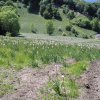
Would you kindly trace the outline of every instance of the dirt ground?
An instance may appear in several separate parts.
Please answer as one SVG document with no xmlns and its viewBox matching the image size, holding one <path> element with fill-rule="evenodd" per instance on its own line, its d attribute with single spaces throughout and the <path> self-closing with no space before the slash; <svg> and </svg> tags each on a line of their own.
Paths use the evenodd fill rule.
<svg viewBox="0 0 100 100">
<path fill-rule="evenodd" d="M 89 69 L 82 75 L 79 81 L 79 83 L 81 86 L 81 92 L 80 90 L 81 94 L 79 98 L 79 100 L 100 100 L 100 60 L 95 61 L 91 62 Z"/>
<path fill-rule="evenodd" d="M 47 66 L 43 68 L 35 69 L 30 68 L 24 69 L 17 73 L 17 77 L 19 78 L 19 85 L 16 89 L 15 92 L 8 94 L 3 96 L 0 100 L 38 100 L 37 98 L 39 94 L 38 94 L 39 89 L 43 87 L 48 83 L 49 79 L 49 78 L 53 78 L 58 74 L 60 74 L 60 67 L 63 65 L 59 64 L 54 64 Z M 91 61 L 89 69 L 82 75 L 81 76 L 77 81 L 80 85 L 80 95 L 78 99 L 76 100 L 100 100 L 100 60 L 97 60 L 92 62 Z M 76 62 L 72 59 L 71 59 L 67 61 L 65 62 L 67 63 L 74 63 Z M 41 98 L 41 96 L 39 100 L 43 100 Z"/>
<path fill-rule="evenodd" d="M 17 77 L 19 78 L 20 82 L 18 88 L 16 88 L 16 91 L 14 93 L 8 94 L 1 98 L 0 100 L 37 100 L 38 94 L 38 90 L 42 87 L 46 85 L 49 80 L 50 76 L 51 78 L 53 77 L 58 74 L 59 74 L 59 70 L 61 65 L 59 64 L 53 64 L 51 65 L 50 65 L 42 69 L 35 69 L 35 70 L 31 68 L 28 68 L 23 70 L 18 73 Z"/>
</svg>

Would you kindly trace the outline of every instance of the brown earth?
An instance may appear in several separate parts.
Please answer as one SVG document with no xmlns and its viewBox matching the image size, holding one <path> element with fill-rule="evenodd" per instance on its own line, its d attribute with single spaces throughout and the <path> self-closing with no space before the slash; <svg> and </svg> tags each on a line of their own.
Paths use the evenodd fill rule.
<svg viewBox="0 0 100 100">
<path fill-rule="evenodd" d="M 51 78 L 57 75 L 58 73 L 59 75 L 59 70 L 61 65 L 59 64 L 53 64 L 51 65 L 50 65 L 42 69 L 35 69 L 35 70 L 31 68 L 23 69 L 25 70 L 20 71 L 17 76 L 19 79 L 20 84 L 19 85 L 17 89 L 16 87 L 16 91 L 14 93 L 8 94 L 1 98 L 0 100 L 37 100 L 38 94 L 38 90 L 44 86 L 46 85 L 49 80 L 50 76 Z"/>
<path fill-rule="evenodd" d="M 81 94 L 79 98 L 79 100 L 100 100 L 100 60 L 95 61 L 91 62 L 91 64 L 88 70 L 82 75 L 80 80 L 79 81 L 80 86 L 81 84 L 81 90 L 80 88 L 81 92 L 80 90 Z"/>
<path fill-rule="evenodd" d="M 59 64 L 53 64 L 51 65 L 50 65 L 41 69 L 40 68 L 38 69 L 34 69 L 30 68 L 24 69 L 17 73 L 17 77 L 19 78 L 19 84 L 15 91 L 15 92 L 8 94 L 3 96 L 0 100 L 38 100 L 37 98 L 39 94 L 40 95 L 38 91 L 47 84 L 50 78 L 54 78 L 56 75 L 60 74 L 60 67 L 63 65 Z M 78 79 L 78 83 L 80 84 L 80 95 L 78 99 L 79 100 L 100 100 L 100 60 L 96 60 L 98 61 L 91 62 L 89 69 L 82 75 L 80 79 Z M 67 61 L 65 62 L 70 64 L 75 63 L 75 60 L 74 59 L 65 60 Z M 41 98 L 41 96 L 39 100 L 42 100 Z"/>
</svg>

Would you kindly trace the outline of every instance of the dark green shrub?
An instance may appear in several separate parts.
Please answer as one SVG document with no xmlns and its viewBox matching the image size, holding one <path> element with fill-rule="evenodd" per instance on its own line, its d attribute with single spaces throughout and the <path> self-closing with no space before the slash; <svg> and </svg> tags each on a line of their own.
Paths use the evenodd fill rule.
<svg viewBox="0 0 100 100">
<path fill-rule="evenodd" d="M 36 33 L 37 31 L 37 30 L 34 25 L 33 23 L 31 26 L 31 31 L 32 33 Z"/>
<path fill-rule="evenodd" d="M 91 27 L 90 20 L 86 17 L 77 17 L 79 18 L 75 18 L 73 21 L 73 24 L 78 25 L 80 27 L 90 29 Z"/>
<path fill-rule="evenodd" d="M 74 11 L 70 11 L 67 13 L 67 17 L 70 19 L 76 18 L 75 17 Z"/>
<path fill-rule="evenodd" d="M 66 14 L 70 11 L 69 10 L 68 6 L 64 6 L 63 9 L 63 13 Z"/>
<path fill-rule="evenodd" d="M 100 7 L 97 11 L 97 13 L 96 13 L 98 18 L 100 19 Z"/>
<path fill-rule="evenodd" d="M 75 36 L 76 38 L 79 34 L 73 26 L 71 29 L 71 31 Z"/>
<path fill-rule="evenodd" d="M 89 36 L 86 34 L 84 34 L 83 33 L 82 38 L 89 39 Z"/>
<path fill-rule="evenodd" d="M 71 24 L 67 24 L 66 26 L 66 30 L 69 31 L 71 31 L 72 25 Z"/>
<path fill-rule="evenodd" d="M 92 20 L 91 23 L 92 30 L 99 32 L 100 32 L 100 24 L 98 19 L 96 18 Z"/>
<path fill-rule="evenodd" d="M 11 33 L 10 32 L 6 32 L 6 36 L 11 37 Z"/>
<path fill-rule="evenodd" d="M 1 35 L 6 35 L 6 32 L 10 32 L 12 36 L 18 35 L 16 34 L 19 32 L 20 26 L 18 21 L 18 17 L 15 12 L 8 10 L 10 11 L 4 11 L 0 12 L 0 24 L 1 32 L 0 30 L 1 34 L 0 32 Z"/>
<path fill-rule="evenodd" d="M 5 2 L 4 1 L 0 1 L 0 7 L 3 6 L 4 6 Z"/>
<path fill-rule="evenodd" d="M 48 22 L 47 20 L 46 26 L 47 32 L 50 36 L 51 35 L 54 33 L 54 26 L 52 21 L 50 20 Z"/>
<path fill-rule="evenodd" d="M 12 0 L 8 0 L 7 2 L 6 0 L 5 6 L 15 6 Z"/>
<path fill-rule="evenodd" d="M 64 32 L 62 32 L 62 36 L 66 36 L 68 35 Z"/>
<path fill-rule="evenodd" d="M 43 16 L 44 10 L 45 12 L 46 6 L 45 5 L 41 5 L 40 7 L 40 11 L 39 11 L 42 16 Z"/>
<path fill-rule="evenodd" d="M 55 6 L 50 3 L 49 4 L 41 3 L 39 13 L 40 11 L 40 13 L 44 18 L 49 19 L 56 18 L 54 19 L 62 20 L 60 14 L 58 10 Z"/>
<path fill-rule="evenodd" d="M 7 12 L 12 11 L 17 14 L 18 14 L 16 7 L 12 6 L 4 6 L 1 8 L 1 12 Z"/>
<path fill-rule="evenodd" d="M 43 17 L 46 19 L 51 19 L 52 17 L 52 15 L 47 11 L 49 10 L 45 10 L 43 13 Z"/>
</svg>

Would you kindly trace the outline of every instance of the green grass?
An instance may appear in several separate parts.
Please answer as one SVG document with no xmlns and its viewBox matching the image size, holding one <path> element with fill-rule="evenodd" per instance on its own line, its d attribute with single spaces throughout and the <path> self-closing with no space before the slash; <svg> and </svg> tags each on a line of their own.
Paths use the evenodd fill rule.
<svg viewBox="0 0 100 100">
<path fill-rule="evenodd" d="M 18 10 L 20 15 L 19 21 L 21 26 L 21 28 L 20 32 L 23 33 L 30 33 L 31 31 L 31 25 L 34 24 L 34 27 L 38 30 L 37 33 L 38 33 L 42 34 L 40 33 L 45 34 L 46 32 L 46 22 L 48 21 L 39 15 L 37 14 L 31 14 L 27 12 L 27 9 L 22 7 L 22 8 Z M 64 31 L 65 26 L 67 22 L 66 18 L 65 20 L 64 18 L 63 21 L 59 21 L 54 19 L 53 22 L 54 22 L 55 32 L 55 34 L 60 26 Z"/>
<path fill-rule="evenodd" d="M 61 68 L 61 72 L 65 74 L 69 73 L 71 75 L 74 77 L 80 77 L 80 75 L 81 75 L 88 69 L 89 65 L 90 62 L 88 61 L 78 61 L 80 62 L 76 62 L 75 64 L 67 65 L 65 68 L 65 66 Z"/>
<path fill-rule="evenodd" d="M 1 96 L 10 92 L 13 88 L 13 86 L 9 84 L 1 84 L 0 87 L 0 96 Z"/>
<path fill-rule="evenodd" d="M 62 100 L 73 99 L 77 98 L 78 94 L 79 96 L 79 91 L 78 90 L 79 88 L 75 81 L 68 79 L 66 76 L 63 78 L 59 76 L 59 79 L 53 80 L 55 81 L 50 80 L 50 82 L 45 86 L 46 87 L 41 89 L 41 94 L 43 95 L 43 99 L 45 100 L 49 99 L 47 100 Z"/>
<path fill-rule="evenodd" d="M 13 91 L 15 86 L 13 85 L 15 85 L 13 81 L 14 78 L 16 77 L 14 73 L 13 75 L 14 72 L 12 70 L 8 70 L 5 68 L 0 68 L 0 97 L 1 97 L 6 94 L 11 92 L 12 91 Z M 16 78 L 16 80 L 17 80 L 17 79 Z"/>
</svg>

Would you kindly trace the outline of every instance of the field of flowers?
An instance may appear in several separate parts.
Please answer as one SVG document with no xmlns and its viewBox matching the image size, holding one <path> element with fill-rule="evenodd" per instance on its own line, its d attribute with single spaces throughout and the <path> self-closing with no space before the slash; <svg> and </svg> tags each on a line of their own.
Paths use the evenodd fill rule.
<svg viewBox="0 0 100 100">
<path fill-rule="evenodd" d="M 94 42 L 91 41 L 93 40 L 89 40 L 88 42 L 83 41 L 82 43 L 80 42 L 79 41 L 78 46 L 76 42 L 70 43 L 73 44 L 75 45 L 69 45 L 71 44 L 69 43 L 64 43 L 64 39 L 63 42 L 53 40 L 45 39 L 32 39 L 14 38 L 4 37 L 0 37 L 0 70 L 5 69 L 9 70 L 13 69 L 16 71 L 18 71 L 24 68 L 30 67 L 34 68 L 36 67 L 40 68 L 43 67 L 44 64 L 61 63 L 63 66 L 61 70 L 61 72 L 65 74 L 68 73 L 71 75 L 74 75 L 75 77 L 79 77 L 86 69 L 89 64 L 89 62 L 94 60 L 96 59 L 100 59 L 100 49 L 97 49 Z M 66 82 L 61 86 L 67 88 L 69 87 L 70 91 L 69 96 L 74 97 L 78 96 L 78 87 L 75 81 L 71 81 L 69 78 L 64 80 L 68 80 L 63 82 Z M 6 77 L 5 73 L 1 72 L 0 75 L 0 87 L 2 91 L 0 91 L 0 96 L 1 96 L 7 93 L 14 88 L 13 87 L 13 86 L 8 83 L 6 84 L 4 84 Z M 51 88 L 56 91 L 57 97 L 62 98 L 61 100 L 65 100 L 64 99 L 66 95 L 64 96 L 60 94 L 59 93 L 59 82 L 62 82 L 62 78 L 61 78 L 56 81 L 49 82 L 47 87 L 50 85 Z M 72 65 L 66 65 L 65 60 L 70 58 L 74 58 L 75 59 L 77 63 Z M 48 95 L 46 96 L 48 97 L 52 97 L 52 94 Z M 96 44 L 99 44 L 99 41 L 96 41 Z M 89 47 L 89 43 L 93 45 L 91 45 Z M 67 85 L 66 87 L 66 83 L 67 81 Z M 52 86 L 52 84 L 56 84 Z M 70 40 L 72 40 L 71 38 Z M 67 39 L 66 41 L 68 41 Z M 87 47 L 88 45 L 88 49 Z M 60 88 L 62 89 L 64 88 Z M 62 91 L 64 90 L 60 90 Z M 74 93 L 73 91 L 74 89 Z M 56 89 L 58 90 L 55 90 Z M 56 99 L 56 96 L 55 97 Z"/>
</svg>

